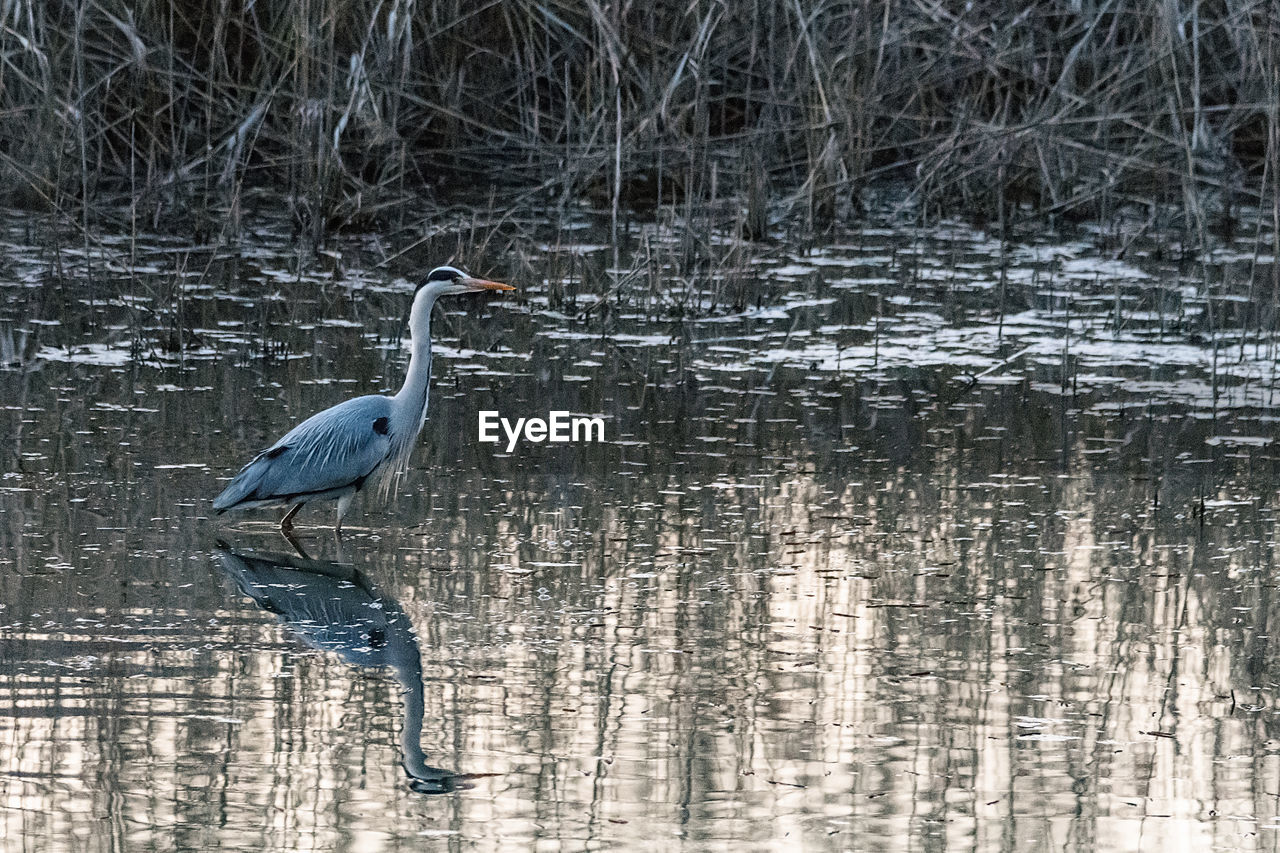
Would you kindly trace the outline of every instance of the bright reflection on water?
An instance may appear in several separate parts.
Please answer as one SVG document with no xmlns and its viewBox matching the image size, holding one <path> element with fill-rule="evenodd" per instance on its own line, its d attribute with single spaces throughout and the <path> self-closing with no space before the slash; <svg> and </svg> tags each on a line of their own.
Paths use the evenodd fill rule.
<svg viewBox="0 0 1280 853">
<path fill-rule="evenodd" d="M 621 318 L 621 332 L 545 310 L 538 281 L 518 301 L 455 301 L 435 320 L 440 354 L 425 442 L 394 506 L 358 503 L 341 547 L 329 536 L 330 508 L 303 510 L 301 535 L 312 559 L 286 558 L 267 513 L 215 524 L 208 503 L 235 467 L 301 417 L 343 398 L 399 384 L 398 331 L 408 297 L 371 274 L 364 289 L 276 274 L 246 259 L 225 290 L 192 283 L 180 320 L 131 317 L 131 298 L 94 301 L 29 284 L 42 268 L 12 260 L 2 329 L 11 356 L 0 374 L 0 669 L 0 798 L 5 849 L 74 851 L 490 849 L 885 850 L 1275 850 L 1280 794 L 1275 595 L 1274 420 L 1264 368 L 1269 341 L 1258 341 L 1213 383 L 1185 346 L 1169 371 L 1123 356 L 1114 373 L 1148 383 L 1117 388 L 1099 376 L 1100 340 L 1087 327 L 1112 310 L 1112 282 L 1100 282 L 1097 311 L 1072 314 L 1032 287 L 993 351 L 914 370 L 888 342 L 895 323 L 918 337 L 967 296 L 856 279 L 856 260 L 812 300 L 703 325 Z M 478 409 L 519 417 L 559 409 L 607 416 L 609 443 L 595 446 L 524 445 L 509 455 L 474 440 Z M 1112 342 L 1161 347 L 1138 304 Z M 1057 350 L 1071 328 L 1093 348 L 1080 364 Z M 869 319 L 866 292 L 893 291 L 883 326 Z M 967 381 L 1030 345 L 1026 360 Z M 991 289 L 967 309 L 990 321 Z M 187 328 L 185 350 L 166 345 L 166 330 Z M 801 354 L 778 361 L 755 354 L 771 347 Z"/>
</svg>

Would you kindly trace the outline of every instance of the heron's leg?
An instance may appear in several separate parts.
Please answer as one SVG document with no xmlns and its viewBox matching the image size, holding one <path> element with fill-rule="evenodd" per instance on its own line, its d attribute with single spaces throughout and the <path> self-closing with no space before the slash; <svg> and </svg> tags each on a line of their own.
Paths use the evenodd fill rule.
<svg viewBox="0 0 1280 853">
<path fill-rule="evenodd" d="M 280 530 L 287 536 L 293 527 L 292 520 L 302 507 L 303 503 L 297 503 L 290 509 L 282 519 L 280 523 Z"/>
<path fill-rule="evenodd" d="M 343 518 L 349 509 L 354 500 L 355 494 L 353 490 L 339 497 L 337 504 L 337 517 L 335 525 L 335 534 L 341 539 L 341 528 Z"/>
</svg>

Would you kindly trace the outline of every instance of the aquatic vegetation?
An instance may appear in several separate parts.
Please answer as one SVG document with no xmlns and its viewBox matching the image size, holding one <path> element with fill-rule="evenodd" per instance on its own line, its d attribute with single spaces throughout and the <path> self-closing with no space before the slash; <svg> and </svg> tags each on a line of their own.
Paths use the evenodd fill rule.
<svg viewBox="0 0 1280 853">
<path fill-rule="evenodd" d="M 7 202 L 60 211 L 72 223 L 110 215 L 123 199 L 138 230 L 173 229 L 204 243 L 253 228 L 249 187 L 270 186 L 289 206 L 296 234 L 312 248 L 337 229 L 405 226 L 419 197 L 449 200 L 449 184 L 504 188 L 491 223 L 502 219 L 513 194 L 559 209 L 580 200 L 609 213 L 614 231 L 626 215 L 714 207 L 737 234 L 759 240 L 789 217 L 808 235 L 861 216 L 865 202 L 890 180 L 906 184 L 906 204 L 922 222 L 958 214 L 990 221 L 1002 236 L 1016 220 L 1066 217 L 1110 224 L 1125 212 L 1139 211 L 1153 228 L 1173 222 L 1204 248 L 1206 233 L 1235 231 L 1239 204 L 1259 204 L 1275 223 L 1280 144 L 1274 98 L 1279 76 L 1275 8 L 1265 3 L 1238 5 L 1032 2 L 1012 14 L 1000 3 L 662 2 L 500 0 L 477 8 L 465 3 L 382 0 L 258 3 L 226 2 L 7 2 L 0 40 L 6 83 L 0 90 L 0 168 Z"/>
</svg>

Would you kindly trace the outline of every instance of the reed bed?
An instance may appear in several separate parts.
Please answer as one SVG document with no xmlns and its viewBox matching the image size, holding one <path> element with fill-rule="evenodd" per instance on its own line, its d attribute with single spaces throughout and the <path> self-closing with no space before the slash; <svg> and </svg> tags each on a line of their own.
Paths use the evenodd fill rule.
<svg viewBox="0 0 1280 853">
<path fill-rule="evenodd" d="M 558 208 L 584 201 L 614 216 L 716 201 L 740 236 L 760 237 L 782 217 L 815 232 L 861 214 L 867 193 L 885 185 L 904 188 L 904 207 L 923 219 L 959 213 L 1004 224 L 1006 216 L 1111 219 L 1121 208 L 1170 206 L 1193 235 L 1231 227 L 1240 204 L 1259 206 L 1272 225 L 1280 225 L 1280 12 L 1273 0 L 1089 0 L 1032 2 L 1017 8 L 989 0 L 733 0 L 420 2 L 416 0 L 294 0 L 290 2 L 113 0 L 3 0 L 0 4 L 0 189 L 7 204 L 50 209 L 84 220 L 127 206 L 135 226 L 184 229 L 207 237 L 234 235 L 256 188 L 289 205 L 300 234 L 319 244 L 332 229 L 393 224 L 421 201 L 501 187 L 509 202 Z"/>
</svg>

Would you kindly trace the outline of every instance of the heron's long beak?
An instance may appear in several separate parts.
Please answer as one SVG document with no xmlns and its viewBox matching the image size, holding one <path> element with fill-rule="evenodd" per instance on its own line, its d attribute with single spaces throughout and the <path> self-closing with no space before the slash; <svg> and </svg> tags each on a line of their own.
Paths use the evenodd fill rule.
<svg viewBox="0 0 1280 853">
<path fill-rule="evenodd" d="M 516 288 L 508 284 L 482 279 L 468 277 L 460 279 L 459 283 L 463 284 L 474 290 L 514 291 Z"/>
</svg>

